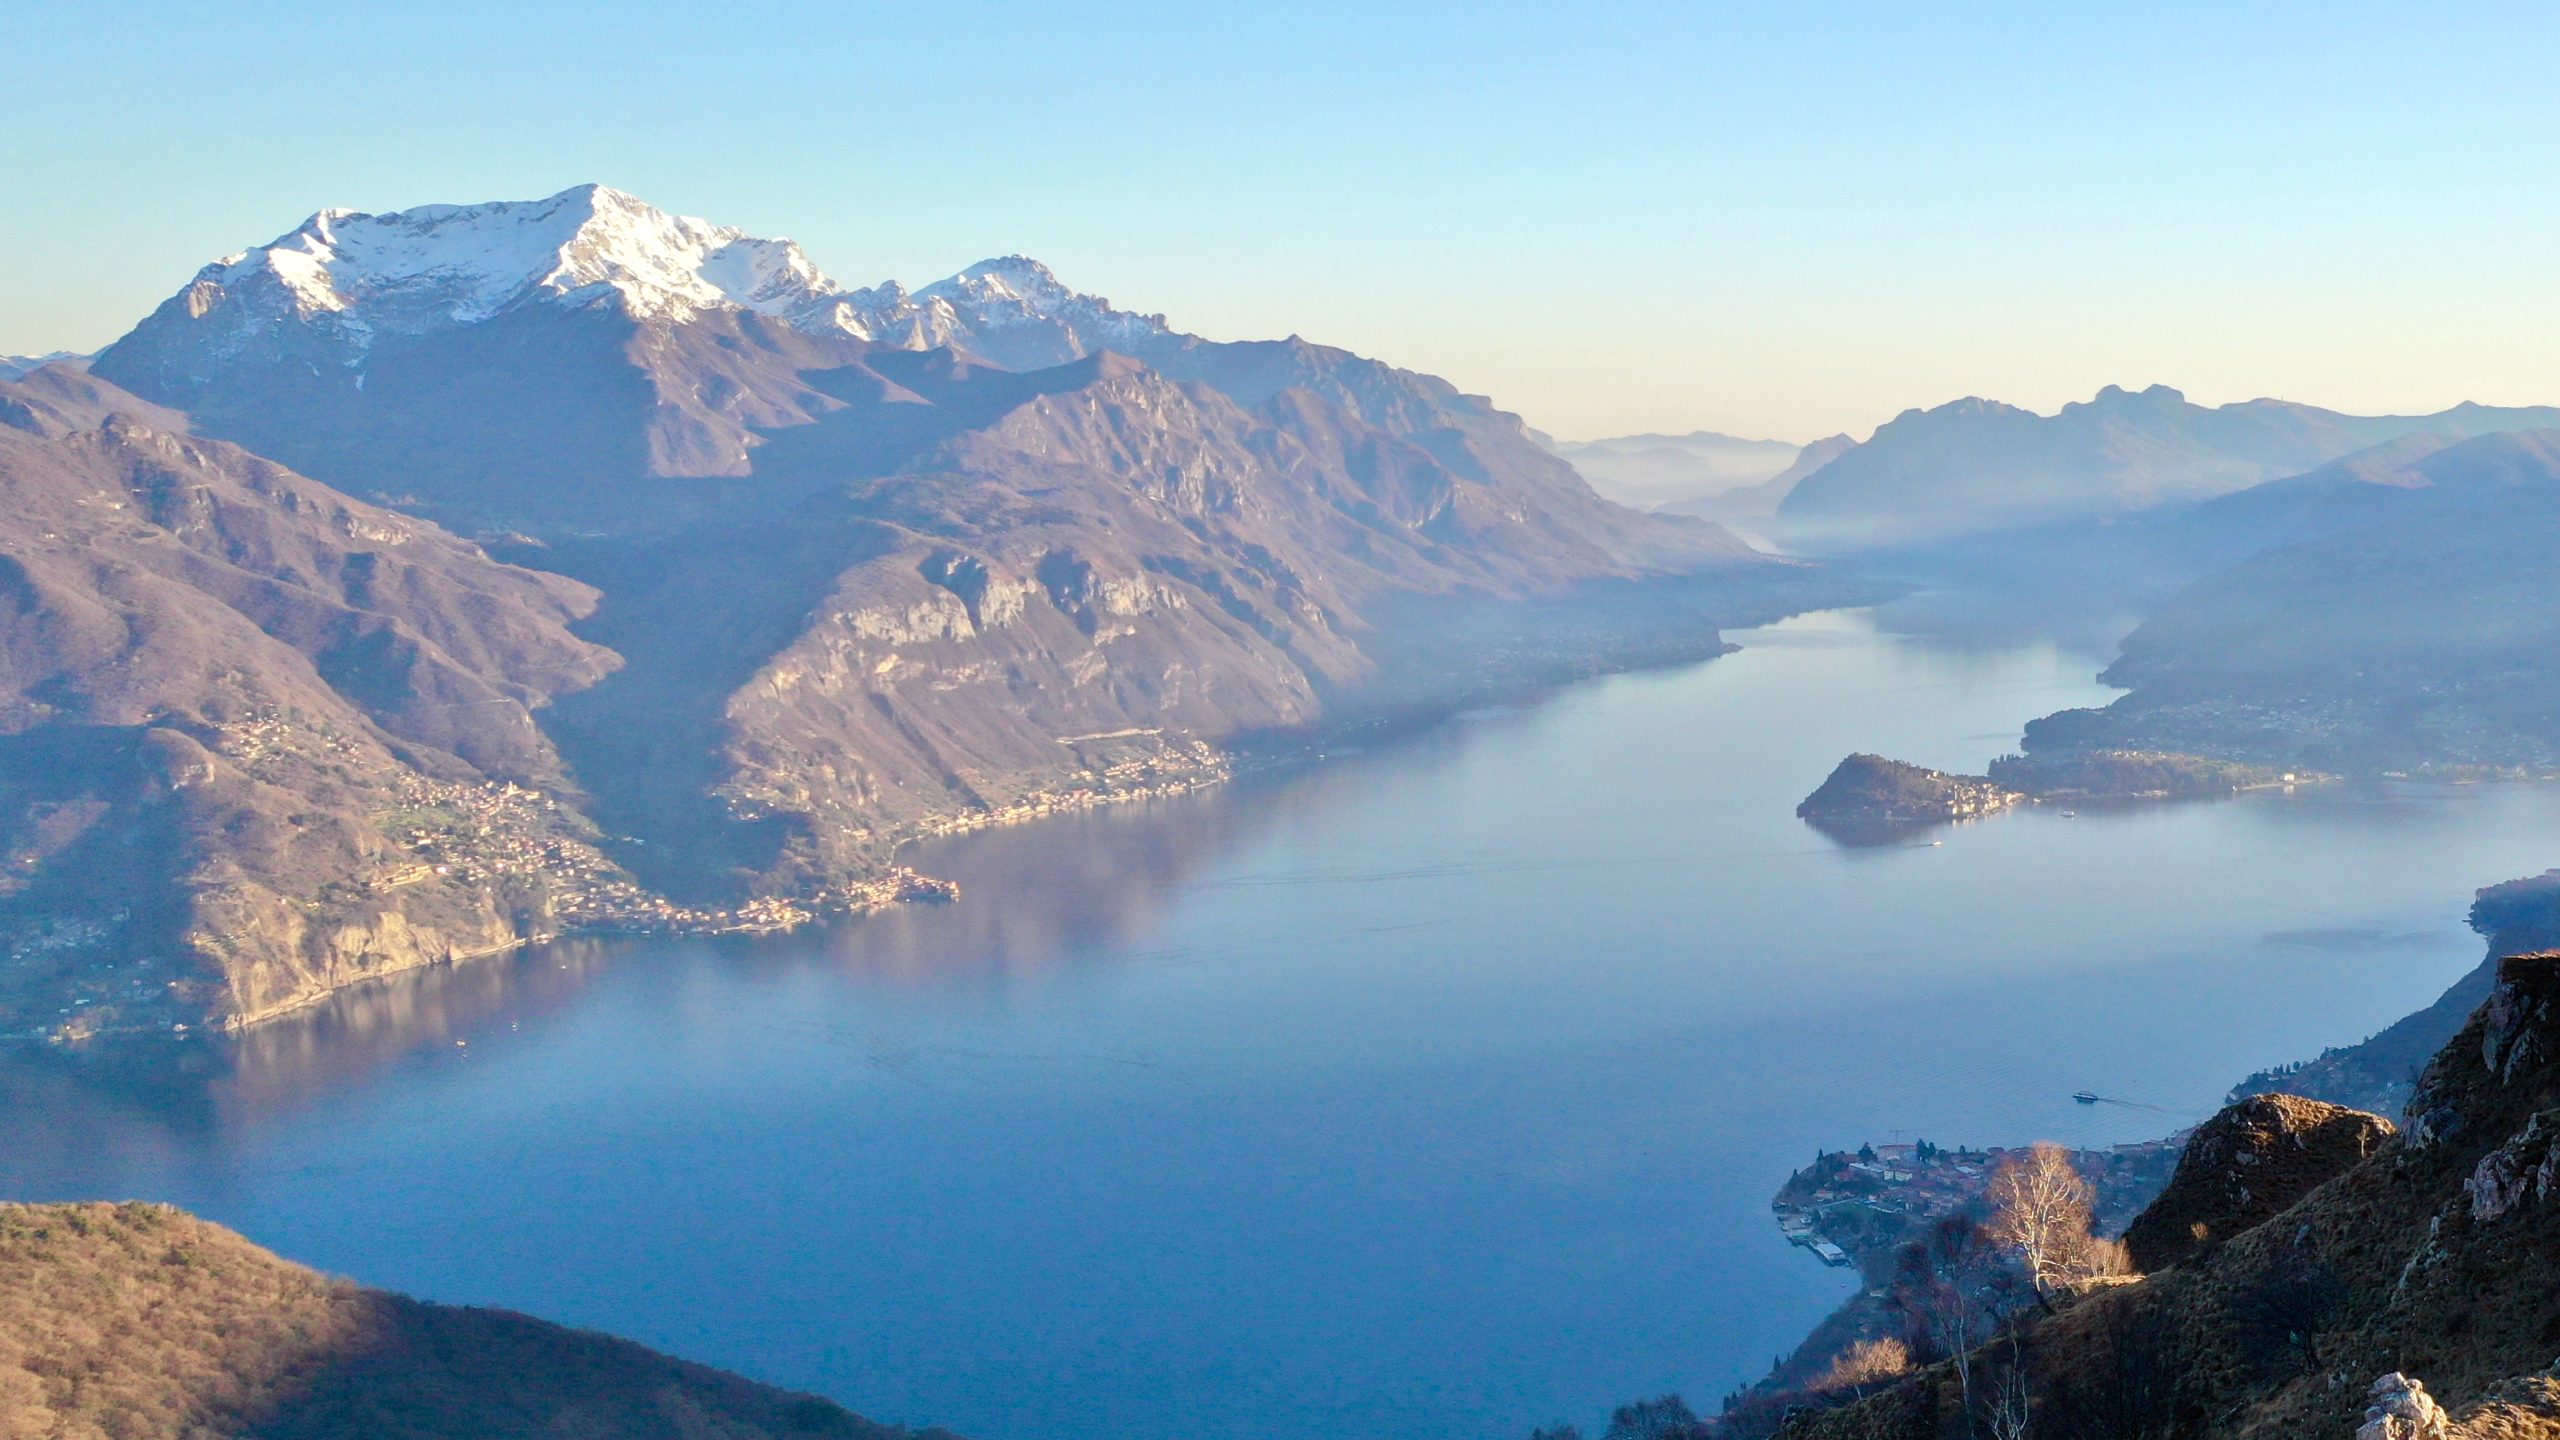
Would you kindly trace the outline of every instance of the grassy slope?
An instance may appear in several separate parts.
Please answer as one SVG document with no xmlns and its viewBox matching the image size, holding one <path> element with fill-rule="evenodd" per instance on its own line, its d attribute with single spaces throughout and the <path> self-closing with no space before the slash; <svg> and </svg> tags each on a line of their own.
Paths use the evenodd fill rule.
<svg viewBox="0 0 2560 1440">
<path fill-rule="evenodd" d="M 112 1437 L 117 1440 L 319 1437 L 680 1437 L 684 1440 L 896 1440 L 914 1433 L 875 1424 L 817 1397 L 789 1393 L 661 1355 L 629 1342 L 500 1311 L 432 1305 L 358 1286 L 279 1259 L 226 1230 L 162 1205 L 0 1205 L 0 1437 Z"/>
</svg>

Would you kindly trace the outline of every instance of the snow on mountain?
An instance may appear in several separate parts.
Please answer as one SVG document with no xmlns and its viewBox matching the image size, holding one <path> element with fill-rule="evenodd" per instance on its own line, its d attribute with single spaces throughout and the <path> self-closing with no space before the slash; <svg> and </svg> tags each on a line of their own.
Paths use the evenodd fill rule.
<svg viewBox="0 0 2560 1440">
<path fill-rule="evenodd" d="M 1007 366 L 1057 364 L 1098 347 L 1167 333 L 1162 317 L 1131 314 L 1070 290 L 1041 264 L 1019 256 L 988 260 L 912 294 L 898 283 L 850 290 L 819 270 L 795 243 L 664 211 L 608 186 L 588 184 L 536 201 L 427 206 L 384 214 L 325 209 L 282 237 L 207 265 L 179 298 L 188 319 L 203 320 L 230 306 L 229 330 L 242 340 L 276 322 L 301 322 L 333 337 L 352 364 L 382 335 L 416 335 L 478 323 L 526 305 L 615 305 L 637 319 L 677 322 L 721 308 L 758 313 L 802 329 L 919 349 L 959 343 Z"/>
<path fill-rule="evenodd" d="M 1062 284 L 1046 266 L 1026 256 L 1014 255 L 981 261 L 916 293 L 918 303 L 947 308 L 958 334 L 966 337 L 970 347 L 995 362 L 1018 370 L 1062 363 L 1099 349 L 1136 350 L 1172 332 L 1162 314 L 1140 314 L 1119 310 L 1102 297 L 1081 294 Z"/>
<path fill-rule="evenodd" d="M 586 184 L 539 201 L 427 206 L 383 215 L 326 209 L 275 241 L 219 260 L 199 273 L 188 295 L 189 310 L 198 316 L 235 299 L 259 310 L 285 309 L 298 320 L 332 317 L 347 332 L 413 334 L 483 321 L 526 303 L 590 304 L 616 301 L 637 318 L 681 320 L 715 307 L 749 310 L 812 329 L 830 327 L 861 335 L 871 296 L 846 290 L 817 269 L 792 241 L 759 239 L 734 228 L 669 214 L 610 187 Z"/>
</svg>

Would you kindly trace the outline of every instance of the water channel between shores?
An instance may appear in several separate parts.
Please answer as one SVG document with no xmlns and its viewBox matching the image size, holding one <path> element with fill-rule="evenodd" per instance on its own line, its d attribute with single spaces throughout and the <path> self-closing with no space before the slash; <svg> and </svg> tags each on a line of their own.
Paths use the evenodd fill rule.
<svg viewBox="0 0 2560 1440">
<path fill-rule="evenodd" d="M 2209 1111 L 2242 1074 L 2358 1037 L 2427 1002 L 2480 957 L 2461 919 L 2473 889 L 2560 857 L 2560 785 L 2340 786 L 2066 816 L 2029 808 L 1893 846 L 1847 850 L 1795 820 L 1792 807 L 1851 750 L 1977 773 L 2034 715 L 2105 700 L 2096 657 L 2037 643 L 1954 644 L 1896 636 L 1869 612 L 1831 612 L 1736 635 L 1738 654 L 1679 670 L 1616 677 L 1208 792 L 939 841 L 901 857 L 963 884 L 967 897 L 779 938 L 569 942 L 366 987 L 228 1042 L 199 1041 L 108 1062 L 0 1053 L 0 1195 L 145 1198 L 185 1204 L 294 1258 L 389 1287 L 605 1329 L 902 1422 L 943 1424 L 983 1440 L 1513 1436 L 1560 1418 L 1592 1428 L 1615 1402 L 1677 1389 L 1704 1409 L 1801 1337 L 1854 1283 L 1781 1239 L 1766 1208 L 1776 1184 L 1818 1149 L 1900 1137 L 1973 1144 L 2146 1139 Z M 2073 1105 L 2082 1088 L 2158 1108 Z"/>
</svg>

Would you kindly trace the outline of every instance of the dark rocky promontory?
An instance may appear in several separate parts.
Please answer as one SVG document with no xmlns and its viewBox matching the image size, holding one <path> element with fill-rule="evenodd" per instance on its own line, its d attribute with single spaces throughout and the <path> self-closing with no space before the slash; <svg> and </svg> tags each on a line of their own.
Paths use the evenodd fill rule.
<svg viewBox="0 0 2560 1440">
<path fill-rule="evenodd" d="M 2396 1129 L 2387 1119 L 2359 1110 L 2287 1094 L 2261 1094 L 2234 1103 L 2195 1131 L 2168 1186 L 2123 1235 L 2132 1267 L 2143 1274 L 2178 1263 L 2285 1210 L 2320 1185 L 2363 1162 Z"/>
<path fill-rule="evenodd" d="M 1951 774 L 1870 754 L 1853 754 L 1842 761 L 1820 787 L 1797 807 L 1796 814 L 1829 835 L 1849 843 L 1879 843 L 1935 825 L 1997 813 L 2027 798 L 1984 777 Z"/>
</svg>

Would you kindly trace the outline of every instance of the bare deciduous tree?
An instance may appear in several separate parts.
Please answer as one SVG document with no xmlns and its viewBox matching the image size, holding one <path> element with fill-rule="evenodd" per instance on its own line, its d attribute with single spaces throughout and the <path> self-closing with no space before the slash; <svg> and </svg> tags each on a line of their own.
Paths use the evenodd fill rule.
<svg viewBox="0 0 2560 1440">
<path fill-rule="evenodd" d="M 1980 1429 L 1993 1440 L 2027 1440 L 2033 1415 L 2031 1384 L 2024 1353 L 2013 1328 L 2008 1336 L 2007 1354 L 1981 1387 Z"/>
<path fill-rule="evenodd" d="M 1900 1253 L 1887 1304 L 1902 1322 L 1915 1359 L 1948 1361 L 1957 1381 L 1961 1403 L 1969 1416 L 1973 1411 L 1976 1349 L 1997 1334 L 2003 1322 L 2021 1308 L 2020 1283 L 1981 1225 L 1962 1214 L 1942 1218 Z"/>
<path fill-rule="evenodd" d="M 1612 1422 L 1603 1440 L 1701 1440 L 1705 1432 L 1704 1424 L 1677 1394 L 1620 1407 L 1613 1413 Z"/>
<path fill-rule="evenodd" d="M 1885 1337 L 1856 1342 L 1838 1355 L 1815 1385 L 1816 1390 L 1861 1396 L 1908 1375 L 1914 1367 L 1909 1347 L 1901 1338 Z"/>
<path fill-rule="evenodd" d="M 1992 1212 L 1988 1230 L 1996 1243 L 2016 1253 L 2042 1301 L 2056 1289 L 2107 1271 L 2111 1249 L 2094 1241 L 2091 1232 L 2094 1189 L 2071 1162 L 2068 1152 L 2058 1145 L 2039 1143 L 2025 1151 L 2006 1154 L 1994 1171 L 1988 1194 Z"/>
</svg>

